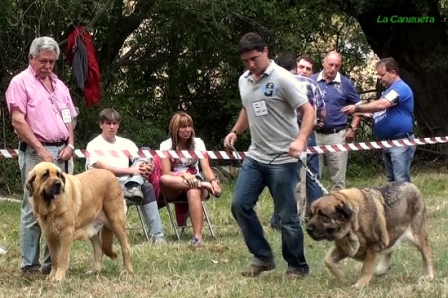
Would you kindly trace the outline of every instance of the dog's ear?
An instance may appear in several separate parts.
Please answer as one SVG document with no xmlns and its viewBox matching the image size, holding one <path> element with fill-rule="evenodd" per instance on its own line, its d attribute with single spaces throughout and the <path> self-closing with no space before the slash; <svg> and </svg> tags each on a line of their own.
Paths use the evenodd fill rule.
<svg viewBox="0 0 448 298">
<path fill-rule="evenodd" d="M 65 189 L 66 179 L 66 174 L 65 172 L 61 172 L 61 178 L 60 178 L 62 182 L 63 186 L 62 184 L 62 191 L 66 190 Z"/>
<path fill-rule="evenodd" d="M 342 203 L 341 205 L 337 205 L 336 208 L 337 213 L 341 215 L 344 219 L 350 219 L 353 213 L 351 209 L 346 205 L 348 204 Z"/>
<path fill-rule="evenodd" d="M 34 171 L 31 171 L 28 175 L 26 183 L 26 188 L 29 192 L 29 196 L 32 196 L 33 192 L 33 183 L 36 177 L 36 173 L 35 175 Z"/>
</svg>

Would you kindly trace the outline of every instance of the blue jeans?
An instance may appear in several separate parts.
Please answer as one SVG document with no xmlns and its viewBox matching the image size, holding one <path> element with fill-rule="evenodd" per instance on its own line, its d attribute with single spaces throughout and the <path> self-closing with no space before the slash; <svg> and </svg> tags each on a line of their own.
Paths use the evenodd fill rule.
<svg viewBox="0 0 448 298">
<path fill-rule="evenodd" d="M 306 176 L 306 194 L 308 202 L 308 206 L 310 206 L 312 202 L 323 196 L 323 192 L 316 182 L 312 179 L 310 174 L 307 171 Z M 312 154 L 307 156 L 307 166 L 317 179 L 320 180 L 319 169 L 319 158 L 318 154 Z M 308 137 L 308 146 L 317 146 L 316 140 L 315 131 Z"/>
<path fill-rule="evenodd" d="M 271 264 L 275 261 L 272 250 L 263 233 L 263 229 L 254 208 L 264 187 L 267 186 L 274 201 L 275 211 L 280 221 L 282 237 L 282 254 L 289 267 L 293 267 L 297 268 L 305 273 L 308 273 L 309 268 L 304 255 L 303 236 L 300 220 L 297 213 L 297 208 L 294 193 L 299 175 L 299 168 L 296 163 L 276 164 L 268 164 L 260 163 L 248 157 L 244 160 L 235 185 L 233 200 L 231 206 L 231 211 L 241 230 L 246 244 L 249 250 L 253 255 L 253 264 L 261 266 Z"/>
<path fill-rule="evenodd" d="M 143 213 L 145 217 L 145 221 L 151 238 L 155 239 L 164 239 L 163 227 L 159 212 L 154 189 L 153 185 L 144 179 L 139 175 L 127 175 L 117 178 L 124 192 L 126 189 L 126 184 L 130 182 L 137 183 L 141 190 L 143 195 Z M 133 161 L 132 167 L 141 160 L 137 159 Z"/>
<path fill-rule="evenodd" d="M 411 182 L 411 178 L 410 171 L 411 163 L 415 152 L 416 146 L 407 146 L 405 147 L 387 148 L 383 149 L 383 160 L 385 164 L 387 178 L 389 182 Z M 413 136 L 410 137 L 413 138 Z"/>
<path fill-rule="evenodd" d="M 306 171 L 306 197 L 308 201 L 307 208 L 308 209 L 312 202 L 323 196 L 323 191 L 318 185 L 312 178 L 310 174 Z M 307 166 L 317 179 L 320 180 L 319 169 L 319 158 L 318 154 L 312 154 L 307 156 Z M 271 218 L 270 223 L 272 228 L 280 230 L 278 216 L 274 213 Z M 316 141 L 315 132 L 314 132 L 309 136 L 307 146 L 315 146 L 317 145 Z M 299 161 L 299 171 L 302 164 Z"/>
<path fill-rule="evenodd" d="M 25 152 L 19 151 L 18 157 L 19 167 L 21 171 L 21 180 L 24 193 L 21 208 L 21 235 L 20 239 L 22 260 L 21 265 L 21 270 L 39 270 L 41 266 L 39 258 L 40 254 L 40 247 L 41 229 L 35 218 L 30 200 L 30 195 L 25 186 L 28 173 L 41 161 L 35 150 L 28 146 Z M 51 268 L 51 261 L 47 245 L 45 245 L 44 256 L 42 267 L 47 268 Z M 45 148 L 56 158 L 59 152 L 64 146 L 57 147 L 55 146 L 49 146 Z M 56 160 L 53 162 L 65 172 L 65 162 L 60 160 Z M 68 161 L 68 172 L 73 174 L 73 160 Z"/>
</svg>

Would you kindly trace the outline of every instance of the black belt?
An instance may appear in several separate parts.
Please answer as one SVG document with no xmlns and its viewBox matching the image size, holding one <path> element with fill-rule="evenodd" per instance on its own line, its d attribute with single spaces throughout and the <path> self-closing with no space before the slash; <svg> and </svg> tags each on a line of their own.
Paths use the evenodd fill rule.
<svg viewBox="0 0 448 298">
<path fill-rule="evenodd" d="M 388 138 L 384 140 L 393 140 L 407 138 L 411 137 L 414 133 L 412 132 L 408 133 L 407 133 L 396 135 L 396 136 L 392 138 Z"/>
<path fill-rule="evenodd" d="M 346 129 L 346 126 L 340 126 L 342 127 L 338 127 L 331 129 L 317 129 L 316 131 L 317 133 L 326 134 L 334 134 Z"/>
<path fill-rule="evenodd" d="M 58 147 L 61 146 L 66 145 L 68 141 L 66 140 L 62 141 L 56 142 L 51 143 L 49 142 L 42 142 L 41 141 L 42 145 L 47 146 L 54 146 Z"/>
<path fill-rule="evenodd" d="M 68 140 L 64 140 L 66 141 L 54 142 L 55 143 L 46 142 L 40 142 L 45 146 L 55 146 L 57 147 L 65 145 L 68 143 Z M 21 141 L 19 143 L 19 149 L 21 152 L 25 152 L 28 145 L 25 142 Z"/>
</svg>

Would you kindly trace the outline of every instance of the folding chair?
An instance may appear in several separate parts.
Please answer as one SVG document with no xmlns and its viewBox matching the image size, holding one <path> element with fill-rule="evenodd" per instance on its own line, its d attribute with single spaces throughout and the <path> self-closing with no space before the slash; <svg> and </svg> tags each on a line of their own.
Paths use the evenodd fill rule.
<svg viewBox="0 0 448 298">
<path fill-rule="evenodd" d="M 126 217 L 128 217 L 129 211 L 133 206 L 137 211 L 139 219 L 141 226 L 141 228 L 143 231 L 147 241 L 149 241 L 150 237 L 149 232 L 145 223 L 145 220 L 143 212 L 143 202 L 137 202 L 130 200 L 125 197 L 126 204 L 127 208 L 126 213 Z M 131 226 L 127 220 L 128 231 L 129 230 L 137 230 L 141 229 L 139 227 Z"/>
<path fill-rule="evenodd" d="M 161 195 L 162 199 L 158 201 L 159 209 L 166 207 L 168 212 L 171 224 L 178 240 L 180 240 L 180 237 L 183 233 L 185 228 L 189 228 L 193 226 L 187 224 L 189 216 L 188 202 L 187 202 L 186 198 L 181 200 L 173 201 L 168 201 Z M 216 237 L 210 218 L 206 209 L 205 203 L 206 202 L 202 201 L 202 207 L 205 219 L 206 219 L 206 224 L 208 227 L 213 238 Z M 171 209 L 170 204 L 174 205 L 175 219 Z"/>
</svg>

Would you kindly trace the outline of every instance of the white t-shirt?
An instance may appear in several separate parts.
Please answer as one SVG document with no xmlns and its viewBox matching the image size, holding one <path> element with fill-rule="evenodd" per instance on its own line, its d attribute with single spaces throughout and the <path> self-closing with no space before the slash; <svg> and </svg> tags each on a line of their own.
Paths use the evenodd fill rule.
<svg viewBox="0 0 448 298">
<path fill-rule="evenodd" d="M 133 157 L 138 157 L 138 148 L 135 143 L 127 139 L 121 137 L 115 136 L 115 142 L 111 143 L 105 140 L 102 135 L 98 135 L 98 136 L 88 143 L 86 149 L 89 154 L 87 161 L 88 168 L 92 167 L 96 163 L 100 161 L 118 168 L 129 168 L 129 163 Z M 129 151 L 129 155 L 126 155 L 123 150 Z M 94 152 L 99 151 L 101 152 Z"/>
<path fill-rule="evenodd" d="M 198 159 L 192 158 L 187 158 L 175 159 L 171 158 L 171 170 L 174 172 L 189 173 L 193 175 L 199 175 Z M 199 138 L 194 138 L 194 150 L 201 151 L 207 151 L 204 142 Z M 171 138 L 164 141 L 160 144 L 160 150 L 164 151 L 168 150 L 172 150 L 172 143 Z"/>
</svg>

